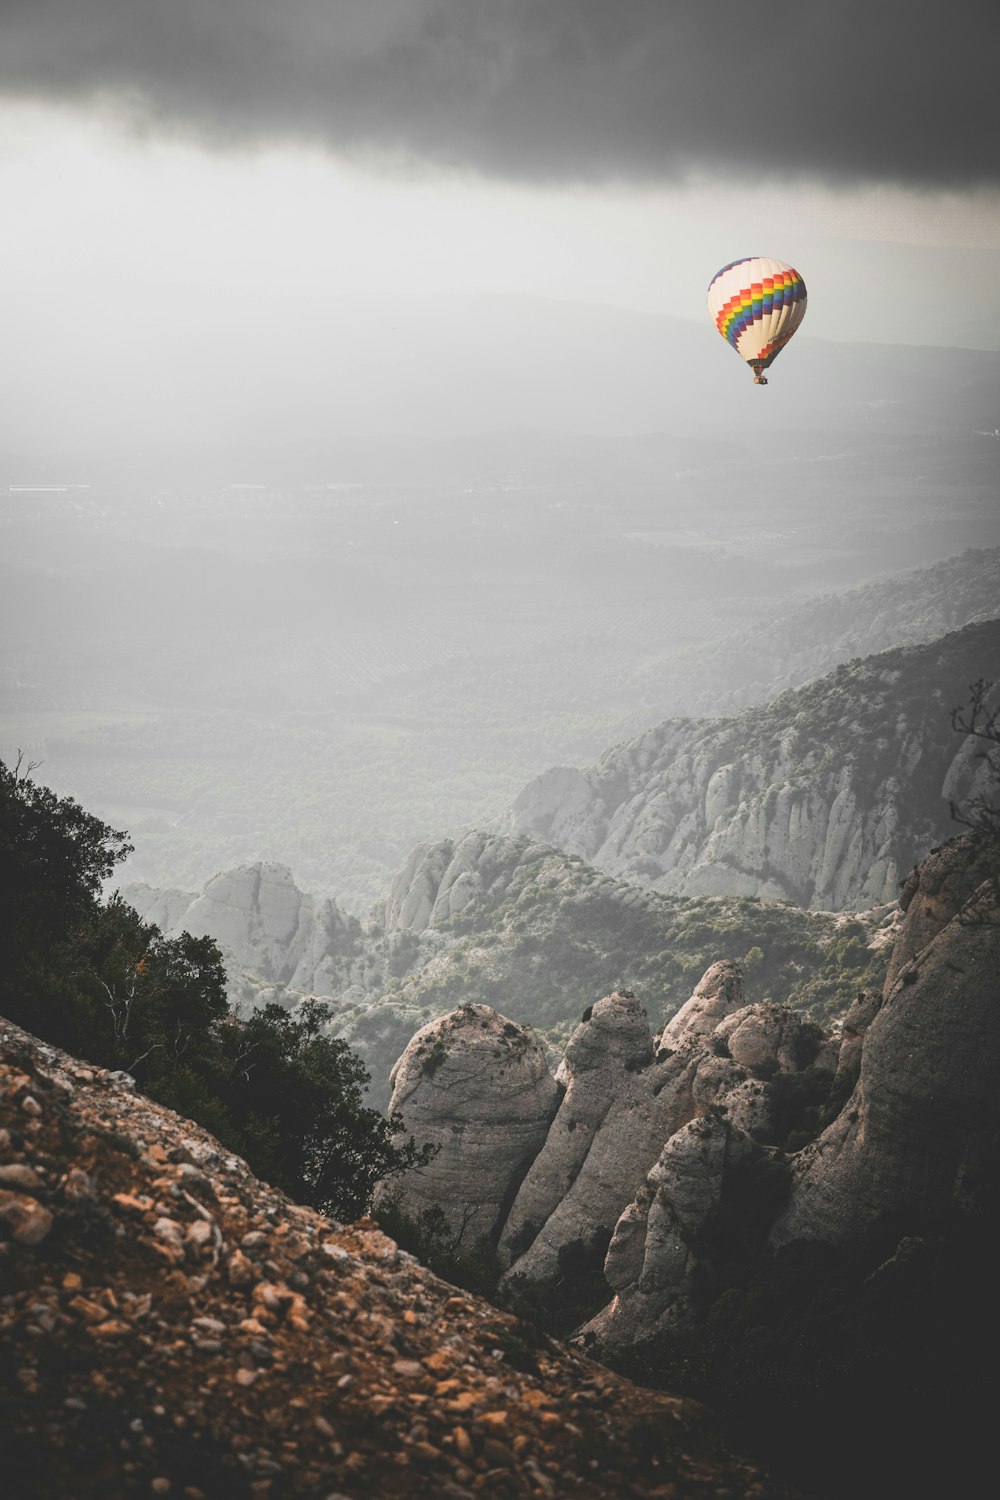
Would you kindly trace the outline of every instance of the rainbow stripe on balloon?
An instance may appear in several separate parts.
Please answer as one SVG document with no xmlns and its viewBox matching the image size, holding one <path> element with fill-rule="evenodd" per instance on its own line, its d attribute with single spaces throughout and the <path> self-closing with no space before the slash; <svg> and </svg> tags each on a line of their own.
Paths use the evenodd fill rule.
<svg viewBox="0 0 1000 1500">
<path fill-rule="evenodd" d="M 803 279 L 797 271 L 791 269 L 786 272 L 779 272 L 741 289 L 726 302 L 715 320 L 720 333 L 735 349 L 740 336 L 751 323 L 770 316 L 772 312 L 805 299 L 806 291 Z"/>
<path fill-rule="evenodd" d="M 806 287 L 801 274 L 785 262 L 759 257 L 746 257 L 723 266 L 708 287 L 709 310 L 719 332 L 741 357 L 752 364 L 757 372 L 772 360 L 801 324 L 806 304 Z"/>
</svg>

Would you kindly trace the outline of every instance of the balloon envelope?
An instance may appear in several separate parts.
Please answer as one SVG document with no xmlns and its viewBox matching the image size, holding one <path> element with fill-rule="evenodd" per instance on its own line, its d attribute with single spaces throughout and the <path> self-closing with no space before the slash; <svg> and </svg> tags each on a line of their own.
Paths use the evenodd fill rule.
<svg viewBox="0 0 1000 1500">
<path fill-rule="evenodd" d="M 720 333 L 742 358 L 752 365 L 759 380 L 763 369 L 769 366 L 800 325 L 805 313 L 807 297 L 804 281 L 794 268 L 777 259 L 751 257 L 735 261 L 722 268 L 711 281 L 708 290 L 708 310 Z"/>
</svg>

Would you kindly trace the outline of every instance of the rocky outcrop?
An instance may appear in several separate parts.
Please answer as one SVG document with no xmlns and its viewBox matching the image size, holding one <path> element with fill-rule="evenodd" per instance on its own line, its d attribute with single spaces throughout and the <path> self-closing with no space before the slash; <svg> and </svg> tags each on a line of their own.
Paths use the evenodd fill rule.
<svg viewBox="0 0 1000 1500">
<path fill-rule="evenodd" d="M 708 969 L 690 998 L 667 1024 L 662 1033 L 661 1044 L 675 1046 L 708 1037 L 720 1022 L 744 1005 L 744 976 L 741 967 L 732 961 L 720 961 Z"/>
<path fill-rule="evenodd" d="M 903 884 L 899 901 L 904 918 L 894 944 L 884 985 L 884 993 L 888 994 L 916 956 L 951 922 L 989 873 L 990 864 L 986 851 L 978 846 L 972 835 L 965 835 L 934 850 L 917 866 L 912 869 Z"/>
<path fill-rule="evenodd" d="M 1000 1104 L 993 1084 L 1000 1066 L 1000 1029 L 996 1021 L 1000 992 L 1000 917 L 987 882 L 962 904 L 962 894 L 982 871 L 967 835 L 936 851 L 908 882 L 908 909 L 898 942 L 904 960 L 892 966 L 880 1008 L 866 1029 L 857 1087 L 836 1121 L 795 1159 L 790 1203 L 775 1225 L 770 1240 L 776 1247 L 794 1240 L 818 1240 L 839 1246 L 860 1243 L 895 1213 L 916 1212 L 922 1216 L 975 1209 L 977 1192 L 988 1190 L 1000 1118 Z"/>
<path fill-rule="evenodd" d="M 618 1220 L 605 1263 L 605 1278 L 615 1295 L 612 1301 L 578 1331 L 582 1343 L 596 1343 L 606 1355 L 627 1350 L 668 1328 L 688 1325 L 696 1319 L 698 1300 L 698 1281 L 705 1268 L 706 1242 L 710 1242 L 712 1221 L 723 1216 L 729 1199 L 737 1196 L 748 1213 L 769 1206 L 762 1166 L 781 1170 L 781 1153 L 767 1150 L 721 1116 L 692 1121 L 671 1137 L 648 1174 L 644 1187 Z M 757 1203 L 748 1203 L 745 1182 L 756 1167 L 758 1191 Z"/>
<path fill-rule="evenodd" d="M 394 879 L 386 899 L 374 907 L 373 918 L 389 932 L 403 930 L 417 932 L 442 925 L 471 905 L 488 899 L 497 900 L 508 886 L 524 853 L 524 840 L 473 831 L 457 841 L 443 840 L 435 844 L 418 844 Z"/>
<path fill-rule="evenodd" d="M 0 1022 L 0 1258 L 6 1294 L 0 1302 L 4 1378 L 0 1383 L 4 1493 L 26 1500 L 119 1500 L 134 1496 L 333 1497 L 547 1497 L 664 1496 L 664 1473 L 677 1500 L 732 1493 L 764 1500 L 792 1500 L 790 1491 L 729 1451 L 701 1405 L 635 1386 L 423 1269 L 368 1219 L 346 1227 L 294 1203 L 258 1180 L 205 1131 L 144 1098 L 115 1078 Z"/>
<path fill-rule="evenodd" d="M 561 1074 L 568 1088 L 548 1136 L 512 1208 L 499 1243 L 500 1264 L 508 1266 L 500 1285 L 509 1297 L 547 1295 L 573 1265 L 579 1274 L 591 1274 L 609 1253 L 618 1281 L 638 1256 L 643 1287 L 665 1287 L 663 1268 L 643 1270 L 646 1251 L 639 1257 L 637 1229 L 652 1208 L 656 1229 L 649 1242 L 650 1250 L 664 1238 L 668 1199 L 660 1189 L 676 1161 L 688 1161 L 692 1145 L 721 1129 L 725 1115 L 726 1162 L 758 1150 L 757 1138 L 768 1138 L 773 1126 L 767 1077 L 808 1067 L 816 1055 L 815 1028 L 784 1008 L 765 1004 L 743 1005 L 742 976 L 734 963 L 714 964 L 658 1043 L 650 1035 L 644 1012 L 632 996 L 615 994 L 600 1002 L 570 1040 Z M 701 1161 L 690 1180 L 703 1182 L 697 1209 L 688 1203 L 680 1223 L 709 1216 L 722 1189 Z M 652 1328 L 657 1321 L 647 1305 L 639 1321 Z M 657 1315 L 680 1295 L 673 1289 Z M 597 1283 L 596 1293 L 603 1302 L 607 1290 Z"/>
<path fill-rule="evenodd" d="M 423 1029 L 397 1066 L 391 1107 L 418 1141 L 441 1148 L 429 1167 L 384 1190 L 412 1218 L 429 1208 L 439 1208 L 468 1249 L 484 1234 L 496 1245 L 505 1296 L 546 1300 L 569 1278 L 574 1298 L 588 1284 L 602 1303 L 608 1290 L 600 1271 L 620 1217 L 642 1191 L 664 1150 L 693 1121 L 706 1121 L 723 1109 L 732 1138 L 767 1139 L 773 1128 L 767 1077 L 804 1069 L 817 1057 L 817 1029 L 792 1012 L 768 1003 L 745 1005 L 739 966 L 726 961 L 713 965 L 672 1024 L 654 1040 L 645 1011 L 631 991 L 616 991 L 593 1006 L 573 1033 L 555 1081 L 546 1078 L 541 1049 L 529 1050 L 527 1034 L 485 1007 L 467 1007 Z M 521 1058 L 509 1089 L 498 1066 L 506 1033 Z"/>
<path fill-rule="evenodd" d="M 284 984 L 300 992 L 323 995 L 339 993 L 351 980 L 350 961 L 358 951 L 362 925 L 328 898 L 318 899 L 299 891 L 288 868 L 278 863 L 261 862 L 224 871 L 209 881 L 201 895 L 185 897 L 184 893 L 159 891 L 147 886 L 127 886 L 121 893 L 146 921 L 154 922 L 168 935 L 185 930 L 196 936 L 210 936 L 220 945 L 230 969 L 247 970 L 269 982 Z"/>
<path fill-rule="evenodd" d="M 712 965 L 689 999 L 654 1039 L 639 1000 L 619 990 L 597 1003 L 574 1031 L 557 1076 L 565 1091 L 547 1134 L 509 1207 L 497 1240 L 502 1296 L 532 1302 L 569 1326 L 584 1319 L 578 1335 L 606 1354 L 620 1355 L 671 1328 L 697 1323 L 720 1265 L 804 1241 L 863 1255 L 897 1224 L 934 1222 L 986 1208 L 996 1172 L 1000 1109 L 993 1083 L 1000 1065 L 997 977 L 1000 972 L 1000 918 L 980 847 L 967 835 L 935 851 L 909 881 L 896 962 L 883 992 L 862 990 L 832 1035 L 773 1002 L 746 1003 L 740 966 L 727 961 Z M 433 1114 L 416 1125 L 400 1096 L 401 1113 L 419 1140 L 434 1123 Z M 452 1174 L 444 1187 L 454 1214 L 461 1181 Z"/>
<path fill-rule="evenodd" d="M 428 1208 L 439 1208 L 447 1220 L 455 1250 L 473 1251 L 484 1240 L 494 1244 L 511 1201 L 542 1144 L 558 1104 L 559 1091 L 548 1070 L 545 1053 L 532 1033 L 485 1006 L 471 1004 L 426 1025 L 413 1037 L 393 1071 L 390 1114 L 403 1116 L 407 1130 L 435 1149 L 431 1163 L 386 1183 L 376 1204 L 390 1204 L 414 1221 Z"/>
<path fill-rule="evenodd" d="M 657 1087 L 666 1075 L 666 1063 L 649 1073 L 655 1055 L 646 1013 L 630 993 L 615 993 L 597 1003 L 569 1041 L 560 1075 L 566 1082 L 566 1092 L 547 1138 L 510 1210 L 499 1244 L 500 1263 L 508 1265 L 507 1282 L 546 1283 L 557 1279 L 561 1257 L 571 1245 L 598 1246 L 601 1257 L 620 1209 L 624 1184 L 647 1164 L 643 1160 L 657 1149 L 669 1125 L 674 1096 Z"/>
<path fill-rule="evenodd" d="M 951 710 L 967 698 L 968 687 L 1000 653 L 1000 622 L 993 620 L 966 628 L 930 645 L 891 651 L 838 668 L 832 675 L 731 720 L 670 720 L 608 753 L 592 771 L 556 768 L 531 783 L 516 800 L 504 826 L 584 857 L 614 876 L 682 895 L 746 895 L 827 910 L 861 909 L 893 900 L 902 873 L 952 825 L 949 803 L 972 796 L 984 771 L 951 728 Z"/>
</svg>

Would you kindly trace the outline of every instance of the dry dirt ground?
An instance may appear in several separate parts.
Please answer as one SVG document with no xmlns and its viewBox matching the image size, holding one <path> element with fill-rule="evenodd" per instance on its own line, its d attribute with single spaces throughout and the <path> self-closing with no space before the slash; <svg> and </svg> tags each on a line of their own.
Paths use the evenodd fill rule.
<svg viewBox="0 0 1000 1500">
<path fill-rule="evenodd" d="M 638 1388 L 429 1273 L 367 1219 L 346 1227 L 292 1202 L 262 1182 L 206 1132 L 133 1092 L 127 1080 L 79 1062 L 0 1020 L 0 1428 L 3 1434 L 3 1491 L 8 1500 L 80 1500 L 162 1495 L 197 1500 L 252 1500 L 506 1497 L 638 1497 L 784 1500 L 792 1493 L 728 1450 L 711 1415 L 695 1403 Z"/>
</svg>

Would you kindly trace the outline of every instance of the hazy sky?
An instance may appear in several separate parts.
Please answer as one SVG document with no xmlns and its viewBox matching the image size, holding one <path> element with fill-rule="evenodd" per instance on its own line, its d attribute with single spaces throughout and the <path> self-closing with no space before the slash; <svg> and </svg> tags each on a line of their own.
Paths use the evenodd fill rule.
<svg viewBox="0 0 1000 1500">
<path fill-rule="evenodd" d="M 400 298 L 435 298 L 422 357 L 432 362 L 435 325 L 453 339 L 466 311 L 441 299 L 526 294 L 702 320 L 706 284 L 718 266 L 743 254 L 775 255 L 799 266 L 811 291 L 804 337 L 1000 348 L 1000 96 L 995 77 L 1000 9 L 972 0 L 942 8 L 916 3 L 747 5 L 729 0 L 22 0 L 0 0 L 0 313 L 5 331 L 0 397 L 18 434 L 4 433 L 0 453 L 86 433 L 98 444 L 124 432 L 162 447 L 229 413 L 250 384 L 280 424 L 289 380 L 320 379 L 331 364 L 357 364 L 398 325 Z M 343 402 L 345 425 L 406 427 L 405 412 L 373 410 L 363 420 Z"/>
</svg>

